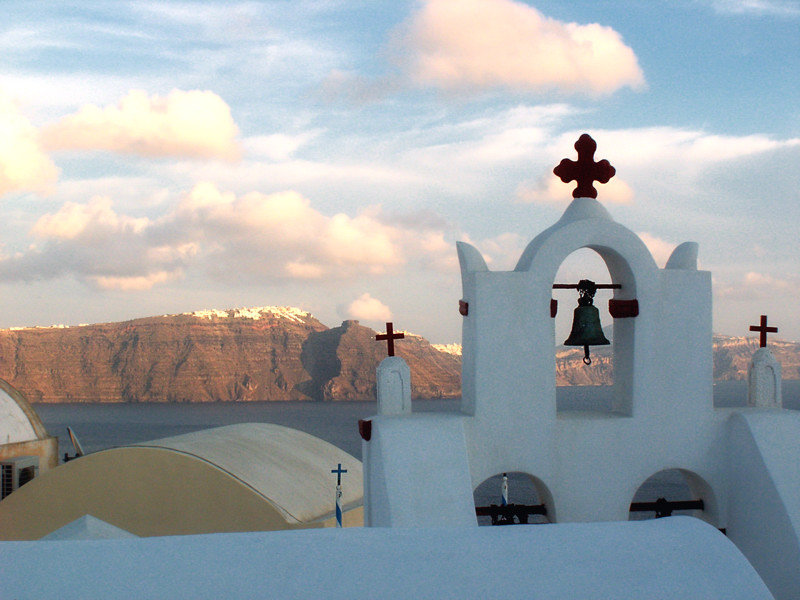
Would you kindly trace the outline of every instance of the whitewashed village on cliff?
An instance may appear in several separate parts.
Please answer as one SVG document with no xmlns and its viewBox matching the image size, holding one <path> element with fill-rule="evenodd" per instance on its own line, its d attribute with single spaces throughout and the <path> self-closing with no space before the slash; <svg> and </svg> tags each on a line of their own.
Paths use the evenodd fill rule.
<svg viewBox="0 0 800 600">
<path fill-rule="evenodd" d="M 800 598 L 800 413 L 782 407 L 781 368 L 770 351 L 768 335 L 777 331 L 765 314 L 749 328 L 761 337 L 749 371 L 747 407 L 717 408 L 713 404 L 711 272 L 698 269 L 699 246 L 690 240 L 678 246 L 661 269 L 639 236 L 611 217 L 593 185 L 615 176 L 608 160 L 595 161 L 596 142 L 586 133 L 576 142 L 577 160 L 564 159 L 554 172 L 563 180 L 577 182 L 572 201 L 559 220 L 532 238 L 512 271 L 490 271 L 478 247 L 458 243 L 462 285 L 462 396 L 458 413 L 414 412 L 410 383 L 414 375 L 402 357 L 402 337 L 389 324 L 375 342 L 387 344 L 388 356 L 377 366 L 377 414 L 358 423 L 364 463 L 328 443 L 296 430 L 263 423 L 236 425 L 87 454 L 59 465 L 55 442 L 25 399 L 6 383 L 0 396 L 4 498 L 0 503 L 1 596 L 10 598 L 251 597 L 421 598 Z M 574 290 L 580 298 L 568 344 L 584 348 L 587 364 L 594 344 L 613 346 L 614 381 L 608 410 L 562 410 L 556 404 L 554 316 L 575 307 L 553 299 L 554 285 Z M 611 281 L 555 281 L 564 258 L 582 247 L 595 251 L 606 264 Z M 691 498 L 633 503 L 641 484 L 664 470 L 677 470 L 684 475 Z M 532 502 L 508 503 L 508 472 L 524 476 L 534 489 Z M 502 483 L 497 504 L 475 507 L 472 491 L 492 476 Z M 613 316 L 613 341 L 604 338 L 597 311 Z M 592 303 L 597 288 L 614 290 L 607 306 Z M 478 516 L 513 526 L 478 527 Z M 634 511 L 660 518 L 630 521 Z"/>
</svg>

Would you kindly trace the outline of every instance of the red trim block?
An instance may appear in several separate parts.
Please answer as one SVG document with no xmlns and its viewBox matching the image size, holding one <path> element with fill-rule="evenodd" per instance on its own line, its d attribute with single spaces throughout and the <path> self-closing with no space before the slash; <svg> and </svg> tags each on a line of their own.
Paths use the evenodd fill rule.
<svg viewBox="0 0 800 600">
<path fill-rule="evenodd" d="M 612 317 L 617 318 L 628 318 L 637 317 L 639 314 L 638 300 L 634 299 L 630 300 L 609 299 L 609 311 Z"/>
<path fill-rule="evenodd" d="M 371 441 L 372 425 L 372 420 L 364 420 L 362 419 L 358 421 L 358 425 L 359 433 L 363 440 L 367 441 Z"/>
</svg>

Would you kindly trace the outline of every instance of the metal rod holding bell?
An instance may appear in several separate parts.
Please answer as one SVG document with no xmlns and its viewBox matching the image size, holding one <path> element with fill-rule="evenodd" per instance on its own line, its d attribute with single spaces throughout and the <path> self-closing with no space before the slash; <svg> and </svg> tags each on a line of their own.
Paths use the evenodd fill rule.
<svg viewBox="0 0 800 600">
<path fill-rule="evenodd" d="M 553 284 L 552 287 L 554 289 L 578 289 L 582 282 L 586 281 L 590 283 L 594 283 L 589 280 L 581 280 L 581 282 L 574 284 Z M 621 289 L 621 284 L 594 284 L 595 289 Z"/>
</svg>

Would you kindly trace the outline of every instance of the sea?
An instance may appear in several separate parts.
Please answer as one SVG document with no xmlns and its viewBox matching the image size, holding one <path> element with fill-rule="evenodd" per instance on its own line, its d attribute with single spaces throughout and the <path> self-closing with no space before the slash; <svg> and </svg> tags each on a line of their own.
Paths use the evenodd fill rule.
<svg viewBox="0 0 800 600">
<path fill-rule="evenodd" d="M 361 441 L 357 427 L 358 420 L 375 415 L 377 410 L 376 402 L 229 402 L 207 403 L 124 403 L 34 404 L 49 434 L 58 436 L 60 456 L 74 451 L 67 433 L 67 426 L 72 429 L 86 453 L 232 424 L 248 422 L 266 422 L 299 429 L 329 442 L 361 460 Z M 611 402 L 611 387 L 570 386 L 557 388 L 557 405 L 559 410 L 607 410 Z M 643 484 L 633 501 L 638 502 L 652 501 L 660 497 L 676 500 L 691 500 L 683 475 L 677 470 L 660 472 Z M 714 384 L 714 404 L 718 407 L 733 407 L 746 405 L 747 383 L 743 381 L 730 381 Z M 538 499 L 529 478 L 522 473 L 509 473 L 509 502 L 521 504 L 537 504 Z M 500 504 L 500 473 L 482 483 L 475 491 L 476 506 Z M 413 400 L 413 411 L 418 412 L 459 412 L 460 400 Z M 782 385 L 784 407 L 800 411 L 800 381 L 786 380 Z M 631 519 L 648 518 L 646 513 L 631 513 Z M 481 517 L 481 524 L 488 524 L 488 517 Z"/>
</svg>

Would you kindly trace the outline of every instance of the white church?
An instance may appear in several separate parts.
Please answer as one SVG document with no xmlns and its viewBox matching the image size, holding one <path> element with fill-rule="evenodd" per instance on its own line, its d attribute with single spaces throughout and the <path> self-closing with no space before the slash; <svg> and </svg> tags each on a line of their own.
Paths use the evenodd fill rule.
<svg viewBox="0 0 800 600">
<path fill-rule="evenodd" d="M 800 598 L 800 413 L 781 407 L 780 367 L 766 347 L 766 319 L 761 323 L 762 347 L 752 359 L 748 407 L 714 408 L 712 393 L 712 312 L 711 273 L 697 269 L 698 245 L 689 241 L 677 247 L 662 270 L 637 235 L 613 219 L 597 200 L 593 181 L 607 182 L 614 172 L 608 161 L 594 162 L 595 142 L 586 134 L 575 144 L 579 161 L 565 160 L 554 171 L 565 181 L 577 181 L 574 199 L 559 220 L 530 241 L 513 271 L 490 271 L 479 250 L 465 242 L 457 245 L 462 275 L 463 354 L 461 407 L 457 413 L 415 413 L 411 401 L 409 368 L 400 356 L 390 356 L 378 366 L 378 414 L 358 424 L 363 446 L 363 527 L 57 542 L 39 541 L 0 542 L 4 592 L 12 597 L 133 597 L 536 598 L 778 598 Z M 565 258 L 582 247 L 594 250 L 605 261 L 611 281 L 598 283 L 612 290 L 614 388 L 608 408 L 601 410 L 563 410 L 556 403 L 554 315 L 563 308 L 553 298 L 553 284 L 567 284 L 591 299 L 594 286 L 554 280 Z M 527 474 L 535 489 L 536 506 L 522 507 L 546 516 L 547 525 L 479 527 L 472 493 L 483 480 L 507 472 Z M 677 516 L 641 521 L 629 520 L 636 492 L 653 474 L 678 469 L 688 483 L 691 501 L 643 508 Z M 508 517 L 509 507 L 491 509 Z"/>
</svg>

